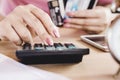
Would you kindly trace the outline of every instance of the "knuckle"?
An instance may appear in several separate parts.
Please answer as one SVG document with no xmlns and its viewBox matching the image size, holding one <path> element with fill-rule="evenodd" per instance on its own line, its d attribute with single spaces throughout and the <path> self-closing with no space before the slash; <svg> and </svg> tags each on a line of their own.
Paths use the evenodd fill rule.
<svg viewBox="0 0 120 80">
<path fill-rule="evenodd" d="M 15 15 L 15 13 L 12 14 L 9 14 L 4 20 L 4 22 L 8 22 L 11 23 L 15 21 L 14 19 L 17 19 L 19 17 Z"/>
<path fill-rule="evenodd" d="M 25 41 L 29 41 L 29 36 L 28 38 L 29 35 L 28 34 L 24 34 L 23 36 L 22 34 L 22 39 Z"/>
<path fill-rule="evenodd" d="M 49 15 L 45 12 L 43 10 L 39 9 L 40 15 L 44 15 L 45 18 L 49 18 Z M 36 10 L 37 12 L 37 9 Z"/>
<path fill-rule="evenodd" d="M 29 4 L 26 6 L 31 7 L 36 7 L 32 4 Z"/>
<path fill-rule="evenodd" d="M 15 43 L 15 44 L 19 44 L 21 41 L 19 38 L 15 37 L 13 37 L 11 41 Z"/>
<path fill-rule="evenodd" d="M 19 7 L 18 5 L 15 9 L 15 10 L 19 10 L 23 9 L 24 6 L 20 5 Z"/>
<path fill-rule="evenodd" d="M 34 16 L 33 21 L 38 24 L 41 22 L 36 18 Z"/>
<path fill-rule="evenodd" d="M 22 30 L 21 33 L 22 33 L 21 36 L 23 39 L 27 39 L 29 35 L 27 34 L 29 34 L 27 30 Z"/>
<path fill-rule="evenodd" d="M 21 13 L 22 10 L 23 12 L 24 6 L 20 5 L 21 6 L 18 6 L 14 9 L 12 13 L 16 13 L 14 14 L 18 13 Z"/>
</svg>

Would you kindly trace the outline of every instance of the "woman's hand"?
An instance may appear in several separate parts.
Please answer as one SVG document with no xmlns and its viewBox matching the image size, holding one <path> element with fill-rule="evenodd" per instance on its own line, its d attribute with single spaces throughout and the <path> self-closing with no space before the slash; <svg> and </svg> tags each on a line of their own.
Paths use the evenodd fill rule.
<svg viewBox="0 0 120 80">
<path fill-rule="evenodd" d="M 65 22 L 64 27 L 68 27 L 79 28 L 85 30 L 89 32 L 98 33 L 104 30 L 111 22 L 115 17 L 116 16 L 112 14 L 110 10 L 110 9 L 103 7 L 96 7 L 95 9 L 87 10 L 81 10 L 73 12 L 69 12 L 66 14 L 72 18 L 65 19 L 67 20 L 63 21 Z"/>
<path fill-rule="evenodd" d="M 16 7 L 13 11 L 0 22 L 0 38 L 2 39 L 6 39 L 11 41 L 18 45 L 22 43 L 22 41 L 27 42 L 28 42 L 32 43 L 33 39 L 33 36 L 39 36 L 40 38 L 44 43 L 52 45 L 53 44 L 53 40 L 52 40 L 51 36 L 56 37 L 60 37 L 58 30 L 58 29 L 52 22 L 48 14 L 43 11 L 44 10 L 39 9 L 36 7 L 30 4 L 29 5 L 21 6 Z"/>
</svg>

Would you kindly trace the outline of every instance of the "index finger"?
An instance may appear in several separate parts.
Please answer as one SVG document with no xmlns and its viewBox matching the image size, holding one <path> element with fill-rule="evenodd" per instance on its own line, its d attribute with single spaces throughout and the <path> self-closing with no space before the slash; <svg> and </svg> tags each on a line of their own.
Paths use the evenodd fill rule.
<svg viewBox="0 0 120 80">
<path fill-rule="evenodd" d="M 50 34 L 55 37 L 60 37 L 60 35 L 58 29 L 54 24 L 51 19 L 49 15 L 42 10 L 32 5 L 27 5 L 29 6 L 25 6 L 29 9 L 30 9 L 30 10 L 34 16 L 35 15 L 39 20 L 40 18 L 40 20 L 45 27 L 49 33 Z"/>
</svg>

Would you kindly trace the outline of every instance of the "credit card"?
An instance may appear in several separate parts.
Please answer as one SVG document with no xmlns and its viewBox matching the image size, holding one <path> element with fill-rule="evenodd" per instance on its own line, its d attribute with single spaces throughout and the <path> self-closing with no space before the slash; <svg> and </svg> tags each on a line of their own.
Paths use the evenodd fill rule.
<svg viewBox="0 0 120 80">
<path fill-rule="evenodd" d="M 50 10 L 50 14 L 53 22 L 56 26 L 61 27 L 63 25 L 64 21 L 64 19 L 69 18 L 66 14 L 68 12 L 80 10 L 92 9 L 93 8 L 96 6 L 98 0 L 49 0 L 48 2 L 48 6 Z"/>
</svg>

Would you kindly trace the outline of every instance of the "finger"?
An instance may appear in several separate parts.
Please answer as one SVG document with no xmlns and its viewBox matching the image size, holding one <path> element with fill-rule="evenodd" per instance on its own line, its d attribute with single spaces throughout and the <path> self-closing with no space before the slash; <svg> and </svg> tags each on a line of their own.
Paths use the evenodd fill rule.
<svg viewBox="0 0 120 80">
<path fill-rule="evenodd" d="M 38 19 L 39 17 L 39 19 L 45 27 L 49 33 L 50 34 L 54 37 L 60 37 L 59 30 L 58 29 L 53 23 L 49 15 L 42 10 L 32 5 L 28 5 L 27 8 L 31 10 L 32 14 L 34 14 Z M 43 17 L 43 15 L 44 15 L 44 16 Z"/>
<path fill-rule="evenodd" d="M 1 21 L 0 24 L 0 42 L 1 40 L 4 41 L 8 41 L 8 40 L 5 36 L 5 32 L 3 26 L 4 28 L 3 23 L 3 21 Z"/>
<path fill-rule="evenodd" d="M 14 18 L 15 17 L 19 19 L 19 22 L 20 20 L 22 24 L 27 25 L 26 28 L 27 26 L 27 28 L 30 32 L 32 37 L 34 38 L 36 35 L 35 30 L 34 32 L 33 28 L 29 27 L 29 25 L 28 25 L 24 23 L 23 24 L 24 20 L 22 19 L 22 15 L 25 13 L 23 13 L 25 8 L 23 7 L 25 6 L 19 6 L 17 7 L 13 10 L 14 11 L 10 13 L 13 15 L 14 15 L 14 17 L 10 17 L 12 20 L 9 20 L 12 21 L 13 20 L 13 22 L 11 23 L 14 23 L 14 20 L 17 20 L 12 18 Z"/>
<path fill-rule="evenodd" d="M 32 28 L 32 26 L 31 28 L 28 24 L 27 27 L 31 34 L 32 38 L 34 38 L 38 35 L 36 33 Z"/>
<path fill-rule="evenodd" d="M 9 41 L 8 38 L 4 37 L 6 36 L 0 35 L 0 41 Z"/>
<path fill-rule="evenodd" d="M 81 26 L 79 25 L 66 23 L 65 25 L 64 23 L 64 27 L 71 28 L 81 29 L 87 32 L 88 33 L 99 33 L 105 30 L 105 27 L 101 26 Z"/>
<path fill-rule="evenodd" d="M 42 38 L 44 41 L 43 42 L 47 45 L 53 45 L 53 41 L 50 35 L 48 34 L 42 34 Z"/>
<path fill-rule="evenodd" d="M 27 25 L 21 20 L 23 19 L 18 17 L 18 16 L 11 14 L 8 16 L 8 19 L 16 32 L 21 39 L 25 42 L 33 43 L 32 37 L 28 29 L 27 30 Z"/>
<path fill-rule="evenodd" d="M 51 40 L 53 39 L 50 39 L 49 40 L 49 42 L 48 43 L 48 38 L 51 38 L 50 37 L 50 35 L 49 35 L 40 21 L 32 14 L 30 12 L 24 11 L 24 14 L 21 16 L 23 16 L 23 20 L 31 27 L 42 40 L 42 41 L 52 45 L 53 43 L 52 42 L 54 41 L 50 41 Z"/>
<path fill-rule="evenodd" d="M 102 20 L 103 19 L 95 18 L 68 18 L 70 19 L 66 19 L 65 22 L 68 23 L 80 25 L 89 26 L 97 26 L 106 25 L 108 23 Z"/>
<path fill-rule="evenodd" d="M 5 23 L 7 24 L 4 24 L 4 34 L 3 35 L 9 40 L 13 42 L 17 45 L 21 45 L 22 41 L 21 40 L 15 31 L 9 23 Z M 8 33 L 9 31 L 9 35 Z"/>
<path fill-rule="evenodd" d="M 27 25 L 23 22 L 19 20 L 15 21 L 17 22 L 12 22 L 14 21 L 13 19 L 11 23 L 14 29 L 19 36 L 24 42 L 33 43 L 33 40 L 30 32 L 27 28 Z"/>
<path fill-rule="evenodd" d="M 68 12 L 67 15 L 71 17 L 86 17 L 91 18 L 100 17 L 101 13 L 102 13 L 101 10 L 97 10 L 93 9 L 91 10 L 81 10 L 72 12 Z"/>
<path fill-rule="evenodd" d="M 83 29 L 84 30 L 88 32 L 89 33 L 99 33 L 105 30 L 105 27 L 99 26 L 84 26 Z"/>
<path fill-rule="evenodd" d="M 62 26 L 64 27 L 69 28 L 72 27 L 70 28 L 82 29 L 84 27 L 79 25 L 73 24 L 71 24 L 67 23 Z"/>
</svg>

